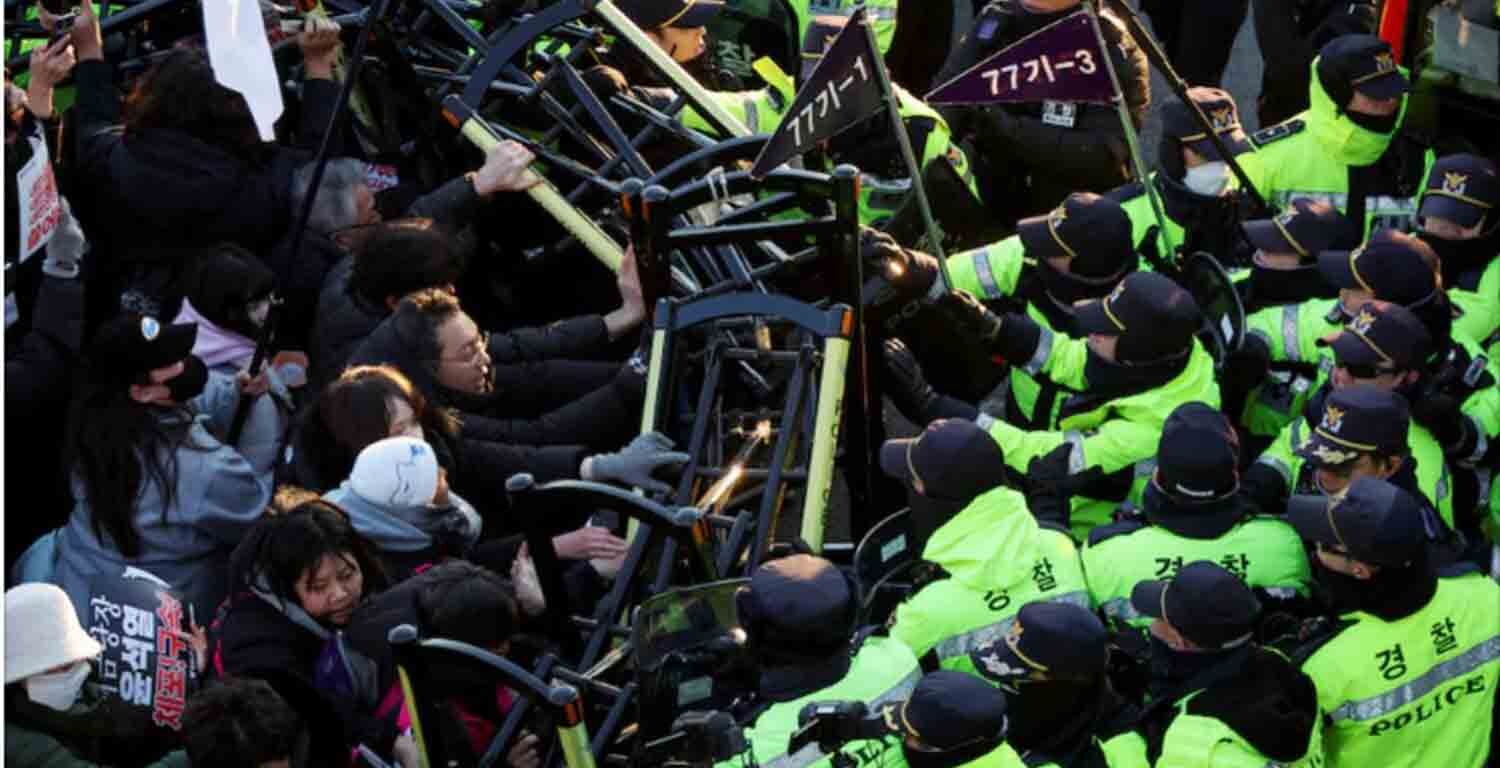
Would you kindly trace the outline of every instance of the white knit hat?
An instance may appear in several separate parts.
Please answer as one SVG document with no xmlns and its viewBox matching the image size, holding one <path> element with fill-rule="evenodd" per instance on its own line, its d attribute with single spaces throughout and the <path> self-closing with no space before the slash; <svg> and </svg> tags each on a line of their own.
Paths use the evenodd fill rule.
<svg viewBox="0 0 1500 768">
<path fill-rule="evenodd" d="M 369 503 L 382 507 L 406 509 L 430 505 L 438 487 L 439 467 L 435 453 L 427 443 L 419 439 L 408 437 L 392 437 L 373 443 L 359 453 L 349 478 L 349 484 L 354 493 Z"/>
<path fill-rule="evenodd" d="M 103 651 L 103 646 L 86 633 L 80 625 L 74 607 L 65 592 L 55 585 L 47 583 L 27 583 L 12 588 L 5 593 L 5 681 L 7 685 L 55 667 L 95 657 Z"/>
</svg>

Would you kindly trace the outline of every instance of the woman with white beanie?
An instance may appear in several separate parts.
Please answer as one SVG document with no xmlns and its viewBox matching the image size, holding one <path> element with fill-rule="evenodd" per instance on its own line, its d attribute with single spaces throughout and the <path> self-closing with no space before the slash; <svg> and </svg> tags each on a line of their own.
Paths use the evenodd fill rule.
<svg viewBox="0 0 1500 768">
<path fill-rule="evenodd" d="M 86 684 L 93 668 L 89 662 L 103 651 L 103 646 L 84 631 L 66 594 L 54 584 L 30 583 L 14 587 L 5 593 L 5 682 L 6 686 L 5 765 L 32 768 L 81 768 L 100 764 L 119 765 L 143 765 L 149 758 L 140 742 L 141 730 L 134 725 L 137 716 L 118 700 L 101 698 L 94 687 Z M 174 752 L 150 768 L 188 767 L 184 753 Z"/>
</svg>

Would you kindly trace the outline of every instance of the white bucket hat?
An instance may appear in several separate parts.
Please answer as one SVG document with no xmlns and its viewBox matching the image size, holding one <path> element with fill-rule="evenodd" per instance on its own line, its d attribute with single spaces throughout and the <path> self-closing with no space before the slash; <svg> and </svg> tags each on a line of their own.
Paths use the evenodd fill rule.
<svg viewBox="0 0 1500 768">
<path fill-rule="evenodd" d="M 47 583 L 27 583 L 12 588 L 5 593 L 5 684 L 10 684 L 56 667 L 95 657 L 103 651 L 103 646 L 86 633 L 80 625 L 74 607 L 64 591 L 55 585 Z"/>
<path fill-rule="evenodd" d="M 349 484 L 354 493 L 369 503 L 382 507 L 407 509 L 426 506 L 431 503 L 438 487 L 439 465 L 433 449 L 424 441 L 409 437 L 392 437 L 372 443 L 359 453 L 349 478 Z"/>
</svg>

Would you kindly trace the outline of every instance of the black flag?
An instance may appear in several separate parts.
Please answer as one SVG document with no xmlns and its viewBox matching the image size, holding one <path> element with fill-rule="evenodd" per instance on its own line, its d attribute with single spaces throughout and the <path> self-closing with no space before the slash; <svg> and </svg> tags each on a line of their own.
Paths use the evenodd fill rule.
<svg viewBox="0 0 1500 768">
<path fill-rule="evenodd" d="M 870 44 L 871 36 L 867 33 L 865 12 L 862 7 L 851 16 L 796 95 L 777 128 L 757 158 L 751 171 L 752 178 L 763 178 L 770 170 L 803 153 L 819 142 L 832 137 L 873 115 L 884 103 L 875 68 L 879 61 L 879 54 Z"/>
</svg>

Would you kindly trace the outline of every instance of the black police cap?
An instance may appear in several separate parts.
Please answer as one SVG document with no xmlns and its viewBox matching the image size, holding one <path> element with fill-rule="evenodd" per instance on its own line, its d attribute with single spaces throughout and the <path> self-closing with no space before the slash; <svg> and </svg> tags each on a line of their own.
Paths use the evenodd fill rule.
<svg viewBox="0 0 1500 768">
<path fill-rule="evenodd" d="M 1398 68 L 1389 44 L 1377 37 L 1366 34 L 1354 34 L 1337 37 L 1327 42 L 1319 52 L 1317 69 L 1321 82 L 1336 83 L 1359 92 L 1374 100 L 1386 100 L 1398 97 L 1410 90 L 1410 84 Z"/>
<path fill-rule="evenodd" d="M 1371 476 L 1358 477 L 1340 496 L 1296 495 L 1288 503 L 1287 520 L 1303 538 L 1343 552 L 1356 560 L 1374 565 L 1401 566 L 1420 558 L 1428 539 L 1422 502 L 1410 494 L 1385 480 Z"/>
<path fill-rule="evenodd" d="M 1262 607 L 1246 583 L 1222 567 L 1210 561 L 1197 561 L 1183 566 L 1171 580 L 1144 580 L 1134 587 L 1131 597 L 1132 606 L 1143 615 L 1164 620 L 1188 640 L 1202 649 L 1213 650 L 1235 647 L 1249 641 Z"/>
<path fill-rule="evenodd" d="M 1443 218 L 1452 221 L 1465 228 L 1471 228 L 1485 221 L 1496 204 L 1500 204 L 1500 182 L 1494 164 L 1486 158 L 1468 154 L 1440 157 L 1430 170 L 1419 208 L 1419 216 Z"/>
<path fill-rule="evenodd" d="M 1117 201 L 1089 192 L 1078 192 L 1069 195 L 1061 205 L 1046 215 L 1023 219 L 1017 223 L 1017 233 L 1028 255 L 1040 259 L 1070 257 L 1069 270 L 1073 277 L 1102 282 L 1106 286 L 1136 264 L 1132 226 L 1128 216 Z"/>
<path fill-rule="evenodd" d="M 1356 460 L 1362 455 L 1403 455 L 1409 452 L 1408 442 L 1410 419 L 1409 405 L 1401 395 L 1371 385 L 1359 384 L 1336 390 L 1327 397 L 1317 425 L 1307 439 L 1295 449 L 1297 454 L 1319 466 L 1340 466 Z"/>
<path fill-rule="evenodd" d="M 1200 309 L 1191 294 L 1171 279 L 1153 272 L 1135 272 L 1126 276 L 1107 297 L 1079 306 L 1074 315 L 1080 333 L 1118 336 L 1117 356 L 1121 363 L 1144 363 L 1160 361 L 1187 353 L 1203 321 Z"/>
<path fill-rule="evenodd" d="M 1257 248 L 1268 253 L 1294 253 L 1305 261 L 1312 260 L 1323 251 L 1331 249 L 1348 250 L 1358 246 L 1361 235 L 1359 229 L 1346 217 L 1327 201 L 1304 198 L 1298 198 L 1283 212 L 1271 218 L 1246 221 L 1242 227 L 1247 239 Z"/>
<path fill-rule="evenodd" d="M 706 26 L 724 7 L 722 0 L 615 0 L 622 12 L 644 30 L 653 30 L 665 27 L 670 27 L 691 29 Z"/>
<path fill-rule="evenodd" d="M 1231 154 L 1238 155 L 1252 149 L 1240 122 L 1236 105 L 1231 95 L 1222 89 L 1199 86 L 1188 89 L 1187 95 L 1202 111 Z M 1211 161 L 1222 160 L 1206 131 L 1189 106 L 1175 99 L 1164 102 L 1160 111 L 1163 135 L 1170 136 Z"/>
<path fill-rule="evenodd" d="M 898 730 L 926 747 L 946 752 L 982 743 L 990 743 L 997 747 L 1005 738 L 1007 727 L 1007 700 L 1004 692 L 976 676 L 952 670 L 937 670 L 920 679 L 910 697 L 895 707 L 894 720 Z"/>
<path fill-rule="evenodd" d="M 1433 351 L 1432 337 L 1426 327 L 1415 313 L 1399 305 L 1388 302 L 1366 302 L 1340 332 L 1315 342 L 1319 346 L 1332 346 L 1338 363 L 1346 365 L 1373 366 L 1385 371 L 1420 370 Z"/>
<path fill-rule="evenodd" d="M 1098 617 L 1084 607 L 1062 602 L 1033 602 L 1021 608 L 1004 638 L 980 647 L 971 653 L 971 660 L 979 674 L 995 682 L 1030 678 L 1039 673 L 1047 680 L 1094 680 L 1104 673 L 1107 662 L 1108 634 Z"/>
<path fill-rule="evenodd" d="M 1435 297 L 1439 283 L 1433 266 L 1437 258 L 1431 247 L 1412 235 L 1387 229 L 1371 235 L 1367 242 L 1352 251 L 1326 251 L 1318 257 L 1319 271 L 1329 284 L 1339 289 L 1362 290 L 1373 293 L 1375 298 L 1400 304 L 1410 308 L 1423 305 Z"/>
<path fill-rule="evenodd" d="M 1157 469 L 1152 481 L 1161 491 L 1181 503 L 1198 504 L 1219 500 L 1235 492 L 1238 487 L 1238 444 L 1233 428 L 1219 410 L 1200 402 L 1190 402 L 1178 406 L 1165 421 L 1157 452 Z"/>
<path fill-rule="evenodd" d="M 919 435 L 913 438 L 887 440 L 880 449 L 880 466 L 887 475 L 899 479 L 914 490 L 920 483 L 922 495 L 937 500 L 964 503 L 1002 484 L 1005 471 L 1004 455 L 998 442 L 974 422 L 961 419 L 942 419 L 932 423 Z"/>
</svg>

